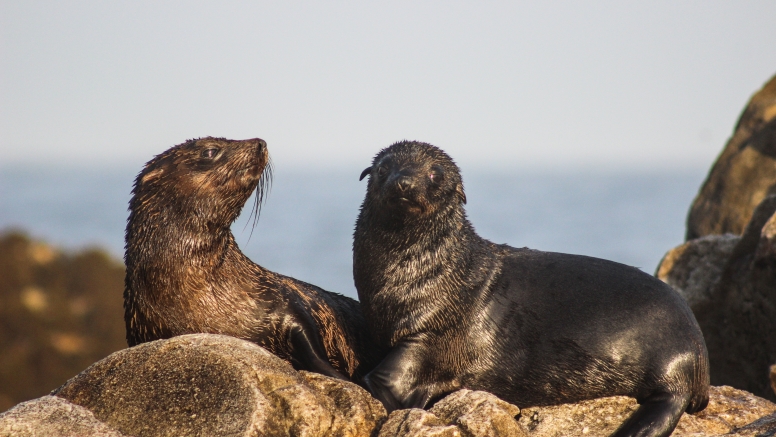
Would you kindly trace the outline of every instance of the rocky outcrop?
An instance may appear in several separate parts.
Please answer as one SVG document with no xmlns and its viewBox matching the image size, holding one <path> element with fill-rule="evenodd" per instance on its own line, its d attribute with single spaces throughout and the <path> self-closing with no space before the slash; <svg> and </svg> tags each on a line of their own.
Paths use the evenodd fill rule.
<svg viewBox="0 0 776 437">
<path fill-rule="evenodd" d="M 126 346 L 122 302 L 124 275 L 123 265 L 100 250 L 92 249 L 69 253 L 32 239 L 20 232 L 8 232 L 0 235 L 0 413 L 18 403 L 44 395 L 93 363 Z"/>
<path fill-rule="evenodd" d="M 712 385 L 730 385 L 776 401 L 768 380 L 769 366 L 776 361 L 776 257 L 776 195 L 765 198 L 754 211 L 742 235 L 709 236 L 689 241 L 667 253 L 657 270 L 657 276 L 672 286 L 687 299 L 702 329 L 709 352 Z"/>
<path fill-rule="evenodd" d="M 693 203 L 687 221 L 686 239 L 690 240 L 708 235 L 732 233 L 741 235 L 755 208 L 768 194 L 776 194 L 776 76 L 754 95 L 738 121 L 733 135 L 712 168 Z"/>
<path fill-rule="evenodd" d="M 508 436 L 608 436 L 638 407 L 634 399 L 623 397 L 612 397 L 559 406 L 519 408 L 485 392 L 460 390 L 442 399 L 427 411 L 416 409 L 394 411 L 388 418 L 382 405 L 357 385 L 316 374 L 296 371 L 287 363 L 252 343 L 221 335 L 193 334 L 144 344 L 117 352 L 90 367 L 48 396 L 20 404 L 0 416 L 0 436 L 202 436 L 219 435 L 242 436 L 437 436 L 483 437 Z M 767 435 L 776 423 L 776 404 L 732 387 L 711 387 L 709 407 L 699 414 L 682 416 L 674 436 Z"/>
<path fill-rule="evenodd" d="M 365 391 L 352 383 L 330 379 L 316 374 L 296 372 L 291 366 L 255 344 L 230 337 L 204 334 L 193 334 L 144 344 L 115 353 L 92 366 L 55 391 L 53 395 L 90 410 L 97 419 L 121 433 L 136 436 L 191 435 L 238 435 L 361 436 L 368 435 L 386 418 L 384 408 Z"/>
<path fill-rule="evenodd" d="M 380 432 L 379 437 L 411 436 L 415 437 L 482 436 L 494 437 L 499 436 L 561 437 L 572 436 L 605 437 L 610 435 L 639 407 L 634 399 L 626 397 L 612 397 L 555 406 L 525 408 L 521 411 L 488 393 L 461 390 L 442 400 L 428 411 L 414 409 L 393 411 Z M 776 404 L 734 388 L 725 386 L 711 388 L 709 406 L 703 411 L 694 415 L 684 414 L 672 436 L 719 436 L 768 435 L 776 421 Z"/>
</svg>

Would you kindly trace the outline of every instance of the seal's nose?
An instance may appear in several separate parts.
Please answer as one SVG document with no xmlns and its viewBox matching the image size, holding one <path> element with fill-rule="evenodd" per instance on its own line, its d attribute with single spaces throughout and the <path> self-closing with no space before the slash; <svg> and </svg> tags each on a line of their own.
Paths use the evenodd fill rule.
<svg viewBox="0 0 776 437">
<path fill-rule="evenodd" d="M 252 140 L 257 143 L 257 146 L 260 151 L 261 150 L 267 147 L 267 145 L 265 141 L 259 138 L 256 138 Z"/>
<path fill-rule="evenodd" d="M 396 183 L 398 188 L 401 192 L 405 192 L 413 188 L 414 184 L 414 179 L 410 176 L 403 175 L 398 177 Z"/>
</svg>

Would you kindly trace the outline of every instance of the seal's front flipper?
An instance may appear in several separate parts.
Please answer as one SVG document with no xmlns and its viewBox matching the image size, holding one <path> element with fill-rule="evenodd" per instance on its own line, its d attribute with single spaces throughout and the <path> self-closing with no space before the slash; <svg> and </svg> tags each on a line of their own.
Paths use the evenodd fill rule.
<svg viewBox="0 0 776 437">
<path fill-rule="evenodd" d="M 436 383 L 431 385 L 424 384 L 421 379 L 426 358 L 424 347 L 418 343 L 410 342 L 402 342 L 393 347 L 384 360 L 364 378 L 366 384 L 373 396 L 382 402 L 388 412 L 403 408 L 426 408 L 430 402 L 446 392 L 439 388 L 440 384 Z"/>
<path fill-rule="evenodd" d="M 683 395 L 664 393 L 659 393 L 651 396 L 642 401 L 639 407 L 618 429 L 611 437 L 665 437 L 671 434 L 689 403 L 689 394 Z"/>
<path fill-rule="evenodd" d="M 332 367 L 324 351 L 317 340 L 317 335 L 311 330 L 306 331 L 303 327 L 296 325 L 290 329 L 290 335 L 293 359 L 301 365 L 301 370 L 307 370 L 338 379 L 351 381 Z"/>
</svg>

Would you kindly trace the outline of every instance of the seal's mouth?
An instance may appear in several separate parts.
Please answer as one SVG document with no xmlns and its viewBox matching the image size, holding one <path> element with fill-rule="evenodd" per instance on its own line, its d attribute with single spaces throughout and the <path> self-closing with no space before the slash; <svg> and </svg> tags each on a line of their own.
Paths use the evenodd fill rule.
<svg viewBox="0 0 776 437">
<path fill-rule="evenodd" d="M 417 199 L 407 196 L 399 195 L 389 197 L 388 202 L 391 208 L 401 210 L 413 214 L 418 214 L 423 212 L 425 208 L 422 202 Z"/>
</svg>

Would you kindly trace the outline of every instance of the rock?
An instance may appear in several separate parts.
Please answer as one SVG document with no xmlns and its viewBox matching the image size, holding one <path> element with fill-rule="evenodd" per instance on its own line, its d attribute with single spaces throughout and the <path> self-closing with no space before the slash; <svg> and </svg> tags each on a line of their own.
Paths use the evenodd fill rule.
<svg viewBox="0 0 776 437">
<path fill-rule="evenodd" d="M 660 279 L 670 285 L 683 296 L 691 308 L 709 299 L 714 286 L 720 279 L 727 262 L 741 237 L 733 234 L 711 235 L 689 241 L 669 251 L 662 259 L 655 275 Z"/>
<path fill-rule="evenodd" d="M 431 408 L 431 412 L 448 423 L 456 425 L 463 431 L 463 435 L 490 437 L 501 436 L 518 436 L 524 434 L 515 418 L 521 413 L 519 408 L 489 393 L 481 391 L 473 391 L 465 389 L 454 392 L 437 403 Z"/>
<path fill-rule="evenodd" d="M 440 400 L 428 411 L 412 409 L 394 411 L 387 419 L 381 404 L 357 385 L 308 372 L 296 372 L 286 363 L 253 343 L 218 335 L 196 334 L 148 343 L 118 352 L 95 364 L 54 392 L 55 396 L 47 396 L 21 404 L 0 415 L 0 436 L 106 436 L 111 437 L 177 435 L 198 436 L 221 435 L 240 436 L 377 436 L 382 437 L 609 436 L 637 407 L 635 400 L 625 397 L 611 397 L 558 406 L 519 408 L 485 392 L 460 390 Z M 769 436 L 776 430 L 776 404 L 732 387 L 711 387 L 709 407 L 695 415 L 683 415 L 673 436 Z"/>
<path fill-rule="evenodd" d="M 689 303 L 703 332 L 709 354 L 712 385 L 730 385 L 776 401 L 776 394 L 771 390 L 768 378 L 768 369 L 776 360 L 776 262 L 776 194 L 765 198 L 753 213 L 741 236 L 708 236 L 690 241 L 670 251 L 664 258 L 657 270 L 656 276 L 674 287 Z"/>
<path fill-rule="evenodd" d="M 756 206 L 769 194 L 776 194 L 776 76 L 752 97 L 738 122 L 733 135 L 713 166 L 692 205 L 688 216 L 686 239 L 690 240 L 707 235 L 732 233 L 741 235 Z"/>
<path fill-rule="evenodd" d="M 380 431 L 378 437 L 461 437 L 462 435 L 460 428 L 454 425 L 450 425 L 432 413 L 421 409 L 405 409 L 393 411 L 390 415 Z"/>
<path fill-rule="evenodd" d="M 0 346 L 0 413 L 21 402 L 45 395 L 91 364 L 126 346 L 121 294 L 124 288 L 124 267 L 121 261 L 108 256 L 105 252 L 93 249 L 70 253 L 31 239 L 22 233 L 9 231 L 0 235 Z"/>
<path fill-rule="evenodd" d="M 117 352 L 93 365 L 58 389 L 52 394 L 90 410 L 98 420 L 127 435 L 140 436 L 184 435 L 305 436 L 368 436 L 386 417 L 383 406 L 362 389 L 354 384 L 313 374 L 296 372 L 290 365 L 253 343 L 226 336 L 203 334 L 193 334 L 147 343 Z"/>
<path fill-rule="evenodd" d="M 770 379 L 771 387 L 773 390 L 775 394 L 776 392 L 776 364 L 775 364 L 770 367 Z"/>
<path fill-rule="evenodd" d="M 521 412 L 519 423 L 531 437 L 551 437 L 574 436 L 605 437 L 610 435 L 639 407 L 634 399 L 626 397 L 609 397 L 576 403 L 556 406 L 524 408 Z M 694 415 L 684 414 L 672 436 L 709 436 L 726 434 L 776 412 L 776 405 L 768 401 L 732 387 L 711 387 L 709 406 L 701 412 Z"/>
<path fill-rule="evenodd" d="M 747 437 L 769 437 L 776 436 L 776 413 L 762 418 L 752 423 L 737 429 L 725 435 Z"/>
<path fill-rule="evenodd" d="M 605 437 L 611 435 L 639 406 L 633 398 L 617 396 L 555 406 L 525 408 L 521 410 L 485 392 L 460 390 L 441 400 L 428 411 L 413 409 L 392 411 L 378 437 L 392 437 L 407 436 L 422 437 L 435 436 L 443 437 L 455 436 L 470 437 L 501 436 L 555 437 L 576 436 Z M 688 436 L 751 435 L 744 433 L 769 429 L 773 422 L 767 419 L 776 413 L 776 404 L 741 390 L 724 386 L 711 388 L 709 406 L 704 410 L 694 415 L 684 414 L 672 435 L 677 437 Z"/>
<path fill-rule="evenodd" d="M 45 396 L 40 398 L 20 404 L 0 415 L 0 436 L 29 437 L 123 437 L 125 436 L 95 418 L 89 410 L 54 396 Z"/>
<path fill-rule="evenodd" d="M 438 402 L 428 411 L 416 409 L 399 410 L 392 412 L 380 432 L 379 437 L 413 436 L 418 437 L 448 437 L 456 436 L 471 437 L 526 436 L 525 432 L 516 421 L 516 417 L 520 412 L 519 408 L 500 399 L 490 393 L 463 389 L 449 395 Z"/>
<path fill-rule="evenodd" d="M 538 437 L 589 436 L 609 436 L 639 407 L 634 399 L 626 397 L 617 396 L 598 399 L 571 404 L 566 404 L 555 406 L 526 408 L 522 409 L 519 424 L 529 431 L 529 435 Z"/>
</svg>

